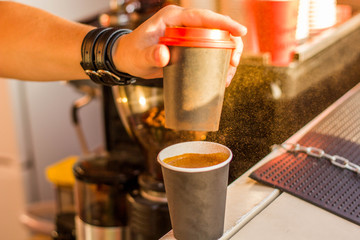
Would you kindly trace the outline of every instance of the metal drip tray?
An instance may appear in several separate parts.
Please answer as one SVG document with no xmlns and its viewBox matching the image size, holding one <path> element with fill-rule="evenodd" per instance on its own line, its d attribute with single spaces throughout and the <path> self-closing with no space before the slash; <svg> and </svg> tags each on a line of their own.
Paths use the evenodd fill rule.
<svg viewBox="0 0 360 240">
<path fill-rule="evenodd" d="M 359 225 L 360 225 L 360 175 L 352 171 L 334 165 L 325 158 L 316 158 L 303 153 L 294 154 L 286 152 L 266 163 L 252 173 L 250 177 L 258 181 L 287 192 Z M 360 85 L 357 85 L 355 93 L 344 101 L 337 107 L 322 119 L 297 142 L 305 146 L 310 146 L 322 149 L 328 154 L 341 156 L 360 166 Z"/>
</svg>

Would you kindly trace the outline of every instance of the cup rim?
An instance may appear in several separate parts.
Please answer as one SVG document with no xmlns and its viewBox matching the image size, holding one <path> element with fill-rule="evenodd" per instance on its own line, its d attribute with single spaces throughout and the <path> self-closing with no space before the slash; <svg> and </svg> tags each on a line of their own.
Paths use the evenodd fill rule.
<svg viewBox="0 0 360 240">
<path fill-rule="evenodd" d="M 226 146 L 222 144 L 214 142 L 208 141 L 185 141 L 187 142 L 183 142 L 171 145 L 165 148 L 158 153 L 157 159 L 158 163 L 160 163 L 161 166 L 174 171 L 187 173 L 206 172 L 221 168 L 222 167 L 228 164 L 232 159 L 233 155 L 231 150 Z M 173 148 L 179 145 L 183 145 L 184 144 L 212 144 L 225 149 L 229 153 L 229 157 L 221 163 L 207 167 L 195 168 L 193 168 L 177 167 L 166 163 L 161 160 L 160 157 L 164 152 L 169 150 L 169 148 Z M 202 153 L 200 152 L 187 152 L 185 153 Z M 179 155 L 178 153 L 172 156 L 175 156 Z M 179 154 L 183 154 L 186 152 L 183 153 Z"/>
<path fill-rule="evenodd" d="M 235 49 L 235 43 L 231 38 L 229 32 L 224 30 L 218 29 L 203 28 L 195 27 L 167 27 L 165 31 L 165 36 L 161 37 L 159 43 L 164 44 L 169 46 L 190 47 L 210 48 L 231 49 Z"/>
</svg>

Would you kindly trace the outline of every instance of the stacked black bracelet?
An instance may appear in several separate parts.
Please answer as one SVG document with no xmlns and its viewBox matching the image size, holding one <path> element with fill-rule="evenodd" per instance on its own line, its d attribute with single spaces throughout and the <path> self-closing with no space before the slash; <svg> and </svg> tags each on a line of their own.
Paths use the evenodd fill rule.
<svg viewBox="0 0 360 240">
<path fill-rule="evenodd" d="M 118 85 L 126 85 L 130 84 L 135 83 L 136 80 L 134 76 L 118 71 L 117 71 L 112 58 L 112 49 L 115 42 L 118 38 L 122 36 L 131 32 L 132 31 L 127 29 L 107 28 L 98 28 L 90 31 L 85 37 L 82 44 L 81 51 L 82 61 L 80 63 L 85 72 L 90 78 L 90 79 L 96 83 L 109 86 Z"/>
</svg>

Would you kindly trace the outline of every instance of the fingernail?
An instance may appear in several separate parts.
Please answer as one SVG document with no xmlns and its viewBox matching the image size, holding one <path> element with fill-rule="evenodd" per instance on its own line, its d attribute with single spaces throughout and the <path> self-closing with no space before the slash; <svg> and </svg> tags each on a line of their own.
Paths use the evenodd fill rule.
<svg viewBox="0 0 360 240">
<path fill-rule="evenodd" d="M 231 74 L 230 72 L 227 76 L 226 82 L 226 86 L 227 88 L 230 84 L 232 79 L 233 79 L 234 75 L 235 74 L 231 72 Z"/>
<path fill-rule="evenodd" d="M 247 29 L 244 25 L 241 31 L 242 32 L 242 36 L 245 36 L 246 35 L 248 30 Z"/>
<path fill-rule="evenodd" d="M 236 66 L 238 66 L 240 62 L 241 53 L 237 52 L 234 56 L 234 62 Z"/>
</svg>

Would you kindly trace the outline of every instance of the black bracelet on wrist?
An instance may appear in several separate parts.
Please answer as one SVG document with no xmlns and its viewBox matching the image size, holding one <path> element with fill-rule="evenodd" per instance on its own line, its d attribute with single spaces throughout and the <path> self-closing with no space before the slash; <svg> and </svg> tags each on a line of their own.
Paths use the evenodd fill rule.
<svg viewBox="0 0 360 240">
<path fill-rule="evenodd" d="M 94 29 L 89 32 L 85 37 L 82 43 L 81 50 L 81 52 L 82 60 L 80 64 L 84 70 L 87 75 L 96 83 L 100 84 L 101 82 L 100 78 L 101 76 L 96 72 L 96 68 L 94 62 L 94 57 L 93 50 L 95 46 L 95 43 L 98 37 L 105 31 L 107 31 L 107 29 L 103 28 L 97 28 L 99 29 Z"/>
<path fill-rule="evenodd" d="M 132 31 L 127 29 L 105 28 L 98 28 L 90 31 L 85 37 L 82 44 L 81 51 L 82 58 L 81 65 L 87 75 L 96 83 L 105 85 L 109 86 L 118 85 L 126 85 L 130 84 L 135 83 L 136 79 L 130 75 L 116 70 L 115 66 L 112 59 L 112 48 L 116 40 L 120 37 L 131 32 Z"/>
<path fill-rule="evenodd" d="M 129 74 L 117 71 L 115 65 L 113 61 L 112 53 L 113 47 L 117 39 L 124 35 L 125 34 L 127 34 L 131 32 L 131 30 L 127 29 L 121 29 L 121 32 L 119 32 L 116 34 L 109 40 L 108 45 L 106 52 L 106 58 L 105 60 L 108 70 L 118 76 L 123 77 L 121 78 L 126 79 L 130 82 L 127 84 L 134 84 L 137 80 L 133 77 L 135 76 L 129 75 Z"/>
</svg>

